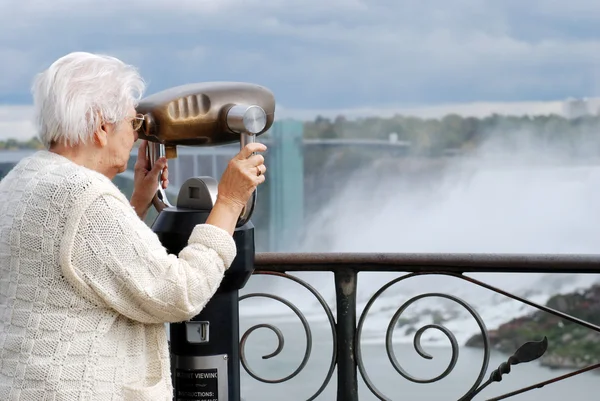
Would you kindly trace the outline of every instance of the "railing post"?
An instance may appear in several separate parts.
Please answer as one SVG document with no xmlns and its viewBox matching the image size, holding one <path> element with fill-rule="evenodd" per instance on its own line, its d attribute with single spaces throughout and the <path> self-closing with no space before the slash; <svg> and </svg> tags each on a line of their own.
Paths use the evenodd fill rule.
<svg viewBox="0 0 600 401">
<path fill-rule="evenodd" d="M 342 268 L 334 271 L 337 311 L 337 327 L 336 331 L 337 341 L 337 371 L 338 375 L 337 392 L 337 401 L 358 401 L 357 367 L 355 357 L 356 321 L 356 304 L 357 272 L 351 269 Z"/>
</svg>

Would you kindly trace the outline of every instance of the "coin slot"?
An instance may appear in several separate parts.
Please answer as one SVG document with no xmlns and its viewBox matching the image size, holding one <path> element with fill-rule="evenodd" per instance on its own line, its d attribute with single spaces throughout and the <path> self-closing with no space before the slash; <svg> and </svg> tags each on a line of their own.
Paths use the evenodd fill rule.
<svg viewBox="0 0 600 401">
<path fill-rule="evenodd" d="M 186 322 L 186 335 L 188 343 L 209 343 L 210 329 L 209 331 L 210 323 L 207 321 L 192 321 L 190 322 Z"/>
</svg>

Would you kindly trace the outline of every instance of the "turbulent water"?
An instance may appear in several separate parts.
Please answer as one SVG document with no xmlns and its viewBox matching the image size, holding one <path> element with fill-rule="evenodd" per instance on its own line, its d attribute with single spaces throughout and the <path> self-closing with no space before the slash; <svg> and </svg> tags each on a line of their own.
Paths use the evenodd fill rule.
<svg viewBox="0 0 600 401">
<path fill-rule="evenodd" d="M 390 400 L 407 401 L 456 401 L 476 383 L 484 361 L 482 350 L 461 347 L 456 365 L 448 376 L 434 383 L 428 384 L 412 383 L 404 378 L 393 368 L 382 344 L 362 344 L 365 370 L 377 390 Z M 313 323 L 311 332 L 313 340 L 311 353 L 306 367 L 296 376 L 280 384 L 269 384 L 255 380 L 242 369 L 242 392 L 244 401 L 303 401 L 315 394 L 325 380 L 330 365 L 332 353 L 332 338 L 327 326 Z M 262 356 L 271 354 L 278 347 L 275 334 L 264 329 L 255 331 L 250 337 L 246 349 L 248 366 L 261 378 L 272 380 L 282 379 L 292 374 L 300 365 L 305 351 L 306 339 L 300 325 L 289 322 L 276 322 L 285 338 L 283 351 L 276 357 L 264 360 Z M 592 401 L 597 399 L 597 392 L 600 388 L 597 374 L 589 372 L 509 399 L 517 401 L 562 401 L 567 400 Z M 394 351 L 399 364 L 409 374 L 421 379 L 433 379 L 444 371 L 450 362 L 451 352 L 449 347 L 425 346 L 425 350 L 433 356 L 433 360 L 426 360 L 417 355 L 412 346 L 407 344 L 395 344 Z M 513 366 L 511 373 L 504 376 L 502 382 L 492 384 L 475 399 L 485 400 L 568 373 L 567 371 L 545 369 L 534 363 Z M 335 373 L 326 389 L 316 400 L 321 401 L 331 401 L 336 399 L 337 380 Z M 377 400 L 365 385 L 359 372 L 359 395 L 361 401 Z M 494 369 L 507 359 L 507 355 L 491 352 L 489 368 Z M 241 331 L 263 320 L 242 319 Z M 482 377 L 484 381 L 488 378 L 489 372 Z"/>
</svg>

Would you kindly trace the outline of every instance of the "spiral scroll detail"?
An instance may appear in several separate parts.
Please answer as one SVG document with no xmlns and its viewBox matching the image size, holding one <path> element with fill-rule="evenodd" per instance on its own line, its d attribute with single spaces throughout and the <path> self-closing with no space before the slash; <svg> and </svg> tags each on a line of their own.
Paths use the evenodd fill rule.
<svg viewBox="0 0 600 401">
<path fill-rule="evenodd" d="M 478 387 L 482 382 L 488 367 L 490 355 L 490 349 L 488 333 L 484 322 L 475 309 L 462 299 L 451 295 L 440 293 L 425 293 L 413 297 L 400 306 L 391 319 L 386 332 L 386 350 L 389 360 L 396 371 L 407 380 L 416 383 L 432 383 L 443 379 L 452 372 L 458 360 L 459 352 L 459 346 L 455 336 L 449 329 L 442 325 L 436 324 L 425 325 L 417 330 L 414 335 L 413 344 L 416 351 L 420 356 L 426 359 L 434 359 L 431 355 L 425 352 L 421 344 L 422 335 L 428 330 L 437 330 L 443 333 L 449 341 L 451 346 L 451 357 L 447 367 L 442 373 L 432 378 L 425 379 L 412 376 L 400 365 L 395 353 L 392 342 L 393 332 L 401 315 L 410 305 L 424 298 L 443 298 L 454 302 L 465 308 L 476 321 L 482 334 L 484 345 L 484 354 L 480 372 L 472 387 L 460 398 L 462 399 Z M 364 322 L 372 306 L 382 293 L 398 282 L 420 275 L 436 273 L 413 273 L 398 278 L 391 281 L 378 290 L 370 299 L 361 315 L 357 329 L 356 344 L 358 368 L 365 382 L 372 393 L 382 400 L 390 400 L 379 391 L 370 379 L 365 369 L 362 357 L 360 341 Z"/>
<path fill-rule="evenodd" d="M 272 294 L 260 293 L 253 293 L 244 295 L 240 297 L 240 302 L 245 299 L 258 297 L 269 298 L 281 303 L 292 310 L 300 320 L 306 337 L 306 346 L 304 355 L 300 364 L 291 374 L 279 379 L 268 379 L 261 377 L 250 368 L 246 358 L 245 349 L 246 342 L 251 334 L 258 329 L 267 329 L 275 333 L 278 343 L 276 348 L 272 353 L 261 357 L 264 359 L 270 359 L 280 354 L 284 347 L 285 341 L 284 336 L 280 329 L 273 325 L 264 323 L 255 325 L 249 328 L 243 335 L 240 340 L 240 358 L 242 366 L 250 376 L 259 381 L 272 384 L 281 383 L 289 380 L 295 377 L 304 369 L 310 358 L 312 347 L 312 334 L 309 323 L 302 312 L 294 304 L 283 298 Z M 255 272 L 254 275 L 262 275 L 275 276 L 293 281 L 308 290 L 317 300 L 327 316 L 332 335 L 333 343 L 333 351 L 329 369 L 323 382 L 319 388 L 307 401 L 311 401 L 317 398 L 324 390 L 331 379 L 335 370 L 335 365 L 337 358 L 337 343 L 335 319 L 329 306 L 320 294 L 310 285 L 297 277 L 283 273 L 275 272 Z"/>
</svg>

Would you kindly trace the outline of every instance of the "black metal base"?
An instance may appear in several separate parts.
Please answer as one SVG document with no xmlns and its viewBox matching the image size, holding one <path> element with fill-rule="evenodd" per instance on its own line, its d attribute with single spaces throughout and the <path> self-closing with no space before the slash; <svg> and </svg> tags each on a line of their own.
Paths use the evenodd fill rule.
<svg viewBox="0 0 600 401">
<path fill-rule="evenodd" d="M 209 301 L 201 313 L 188 322 L 174 323 L 170 324 L 170 345 L 174 394 L 174 400 L 191 401 L 240 401 L 239 309 L 239 289 L 243 288 L 254 270 L 255 245 L 253 224 L 249 222 L 236 229 L 233 236 L 237 250 L 237 255 L 224 277 L 216 293 Z M 209 211 L 173 207 L 162 210 L 153 225 L 153 230 L 170 254 L 178 254 L 188 243 L 188 238 L 196 225 L 204 223 L 208 217 Z"/>
</svg>

